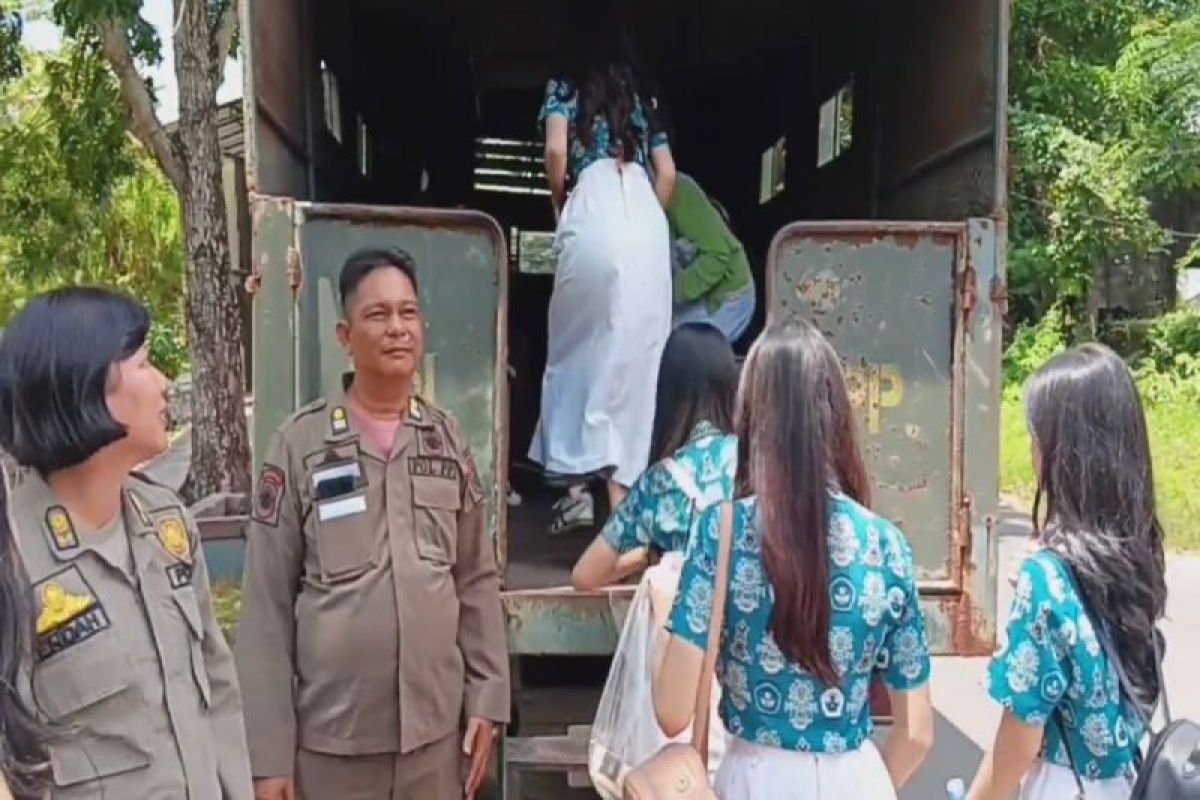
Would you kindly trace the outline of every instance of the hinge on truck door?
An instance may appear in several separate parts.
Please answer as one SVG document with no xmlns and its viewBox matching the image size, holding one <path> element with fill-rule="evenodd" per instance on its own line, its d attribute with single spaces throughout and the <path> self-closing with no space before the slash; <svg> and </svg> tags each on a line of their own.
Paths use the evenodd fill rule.
<svg viewBox="0 0 1200 800">
<path fill-rule="evenodd" d="M 959 304 L 963 318 L 965 332 L 969 334 L 972 318 L 977 302 L 976 272 L 974 268 L 968 264 L 959 275 L 960 283 L 958 287 Z"/>
<path fill-rule="evenodd" d="M 247 294 L 254 295 L 260 290 L 262 282 L 262 273 L 261 268 L 255 267 L 246 278 L 244 284 L 244 288 Z"/>
<path fill-rule="evenodd" d="M 1006 317 L 1008 308 L 1008 294 L 1006 285 L 1001 279 L 999 275 L 995 275 L 992 279 L 990 287 L 990 300 L 997 308 L 1001 317 Z"/>
<path fill-rule="evenodd" d="M 297 289 L 301 286 L 303 276 L 301 256 L 298 249 L 294 246 L 289 248 L 288 253 L 288 271 L 289 285 L 293 290 Z"/>
</svg>

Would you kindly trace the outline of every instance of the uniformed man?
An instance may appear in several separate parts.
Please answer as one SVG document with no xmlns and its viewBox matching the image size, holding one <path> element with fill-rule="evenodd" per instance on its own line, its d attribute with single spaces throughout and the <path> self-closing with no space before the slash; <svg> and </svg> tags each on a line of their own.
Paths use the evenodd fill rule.
<svg viewBox="0 0 1200 800">
<path fill-rule="evenodd" d="M 494 555 L 484 524 L 483 492 L 472 457 L 456 420 L 413 394 L 414 375 L 423 357 L 424 333 L 414 261 L 403 251 L 367 250 L 352 254 L 342 269 L 339 285 L 344 317 L 336 331 L 355 368 L 344 393 L 311 403 L 288 419 L 274 436 L 261 467 L 248 534 L 242 617 L 235 650 L 248 704 L 246 715 L 253 771 L 259 800 L 335 800 L 439 800 L 473 796 L 486 771 L 496 726 L 509 718 L 506 639 Z"/>
<path fill-rule="evenodd" d="M 32 590 L 35 639 L 25 693 L 49 724 L 50 797 L 54 800 L 113 798 L 148 800 L 249 800 L 253 793 L 234 662 L 214 615 L 199 535 L 175 493 L 131 470 L 166 449 L 168 417 L 165 378 L 149 362 L 145 343 L 150 321 L 143 307 L 126 296 L 100 289 L 65 289 L 34 299 L 11 323 L 0 343 L 0 445 L 27 468 L 15 474 L 10 511 L 15 538 Z"/>
</svg>

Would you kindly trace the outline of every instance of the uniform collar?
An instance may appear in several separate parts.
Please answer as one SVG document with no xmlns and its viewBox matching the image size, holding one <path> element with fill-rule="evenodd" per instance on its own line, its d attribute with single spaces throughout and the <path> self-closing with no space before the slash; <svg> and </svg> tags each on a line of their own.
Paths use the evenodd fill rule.
<svg viewBox="0 0 1200 800">
<path fill-rule="evenodd" d="M 349 410 L 347 392 L 352 375 L 348 375 L 343 378 L 345 388 L 335 394 L 329 396 L 326 408 L 326 442 L 335 443 L 358 437 L 360 433 L 356 428 Z M 434 427 L 428 404 L 415 393 L 409 400 L 409 409 L 402 422 L 405 426 L 421 429 L 430 429 Z"/>
<path fill-rule="evenodd" d="M 40 476 L 32 475 L 26 479 L 31 484 L 29 490 L 34 493 L 27 500 L 43 510 L 41 517 L 42 534 L 49 550 L 58 562 L 71 562 L 85 552 L 93 552 L 106 560 L 105 554 L 93 544 L 85 541 L 74 519 L 49 486 Z M 127 479 L 122 489 L 122 520 L 129 536 L 143 536 L 156 531 L 146 499 L 138 494 L 131 481 Z"/>
</svg>

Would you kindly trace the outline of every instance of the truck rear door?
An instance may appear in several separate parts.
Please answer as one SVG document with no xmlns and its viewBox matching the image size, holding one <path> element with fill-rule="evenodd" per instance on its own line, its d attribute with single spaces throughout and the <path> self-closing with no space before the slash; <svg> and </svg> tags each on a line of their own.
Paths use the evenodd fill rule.
<svg viewBox="0 0 1200 800">
<path fill-rule="evenodd" d="M 994 220 L 977 219 L 959 223 L 917 222 L 801 222 L 784 227 L 773 241 L 768 262 L 768 304 L 774 319 L 810 319 L 829 338 L 842 357 L 864 451 L 874 483 L 873 507 L 904 529 L 913 549 L 932 648 L 938 653 L 977 654 L 990 652 L 994 631 L 995 584 L 992 530 L 997 500 L 999 394 L 1002 279 Z"/>
<path fill-rule="evenodd" d="M 501 229 L 491 217 L 477 212 L 316 203 L 260 195 L 252 198 L 256 292 L 254 381 L 256 389 L 253 439 L 256 454 L 263 452 L 271 434 L 295 408 L 338 389 L 350 362 L 332 334 L 341 315 L 336 283 L 344 258 L 359 247 L 400 247 L 417 261 L 420 295 L 426 314 L 426 351 L 417 387 L 424 398 L 456 415 L 472 448 L 487 497 L 488 529 L 495 532 L 498 555 L 503 559 L 506 515 L 499 512 L 503 501 L 507 388 L 503 329 L 507 287 L 507 253 Z"/>
</svg>

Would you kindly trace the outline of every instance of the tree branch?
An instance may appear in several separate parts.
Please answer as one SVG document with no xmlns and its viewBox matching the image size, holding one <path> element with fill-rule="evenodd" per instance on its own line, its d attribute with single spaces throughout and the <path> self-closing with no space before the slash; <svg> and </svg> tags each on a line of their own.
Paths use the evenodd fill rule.
<svg viewBox="0 0 1200 800">
<path fill-rule="evenodd" d="M 172 140 L 157 116 L 152 97 L 136 67 L 129 41 L 122 24 L 116 20 L 109 18 L 96 23 L 105 56 L 118 79 L 131 131 L 152 154 L 165 174 L 178 191 L 182 191 L 186 181 L 186 171 Z"/>
<path fill-rule="evenodd" d="M 229 0 L 228 6 L 224 10 L 216 28 L 214 40 L 216 49 L 216 58 L 214 62 L 214 68 L 218 75 L 222 74 L 227 60 L 230 56 L 232 45 L 238 30 L 240 16 L 239 12 L 240 0 Z"/>
</svg>

